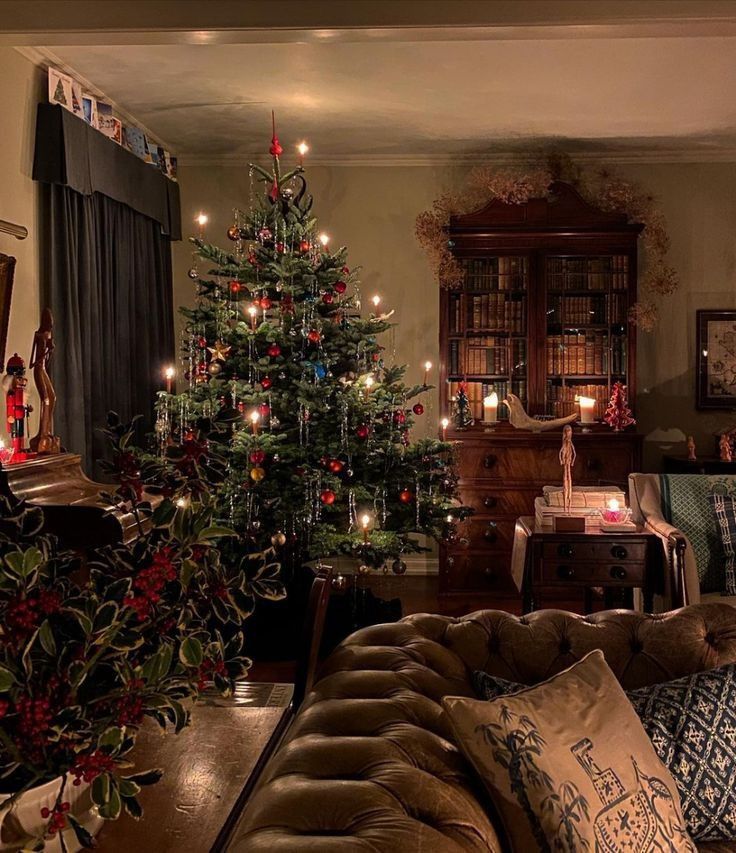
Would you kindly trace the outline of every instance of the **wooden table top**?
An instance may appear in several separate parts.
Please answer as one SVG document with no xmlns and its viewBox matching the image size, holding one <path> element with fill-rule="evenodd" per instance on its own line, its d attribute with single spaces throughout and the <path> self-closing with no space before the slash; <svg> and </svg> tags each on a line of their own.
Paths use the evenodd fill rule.
<svg viewBox="0 0 736 853">
<path fill-rule="evenodd" d="M 208 697 L 198 702 L 193 711 L 191 725 L 177 735 L 163 733 L 151 719 L 143 726 L 131 757 L 135 762 L 135 772 L 156 768 L 164 769 L 163 778 L 156 785 L 143 789 L 139 797 L 144 814 L 138 822 L 125 813 L 117 821 L 105 825 L 99 834 L 97 851 L 104 853 L 208 853 L 236 804 L 271 737 L 284 719 L 293 693 L 293 685 L 242 682 L 233 698 Z"/>
<path fill-rule="evenodd" d="M 571 532 L 555 532 L 553 525 L 541 525 L 537 523 L 535 516 L 522 516 L 517 520 L 523 527 L 527 535 L 534 536 L 556 537 L 567 539 L 576 539 L 600 536 L 607 537 L 615 536 L 616 538 L 629 536 L 654 535 L 642 526 L 637 524 L 635 530 L 625 531 L 605 531 L 598 527 L 588 527 L 585 531 Z M 575 514 L 573 508 L 571 515 Z"/>
</svg>

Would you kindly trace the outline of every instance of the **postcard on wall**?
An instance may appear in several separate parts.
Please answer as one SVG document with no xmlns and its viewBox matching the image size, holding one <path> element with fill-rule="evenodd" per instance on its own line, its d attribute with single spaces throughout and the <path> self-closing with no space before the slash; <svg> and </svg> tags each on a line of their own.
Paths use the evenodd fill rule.
<svg viewBox="0 0 736 853">
<path fill-rule="evenodd" d="M 83 96 L 81 84 L 76 80 L 72 78 L 71 81 L 71 105 L 72 111 L 78 118 L 83 118 Z"/>
<path fill-rule="evenodd" d="M 73 111 L 72 102 L 72 78 L 53 67 L 49 67 L 48 72 L 48 92 L 49 102 L 53 104 L 59 104 L 69 111 Z"/>
<path fill-rule="evenodd" d="M 98 119 L 98 128 L 103 134 L 117 143 L 122 145 L 122 122 L 113 115 L 113 109 L 111 104 L 101 101 L 97 101 Z"/>
<path fill-rule="evenodd" d="M 713 311 L 699 310 L 697 314 L 697 395 L 696 404 L 698 409 L 736 409 L 736 310 Z"/>
<path fill-rule="evenodd" d="M 126 125 L 123 130 L 123 142 L 124 146 L 141 159 L 145 160 L 147 156 L 147 150 L 146 137 L 143 131 L 139 128 Z"/>
<path fill-rule="evenodd" d="M 84 92 L 82 94 L 82 102 L 83 118 L 85 122 L 96 129 L 98 128 L 98 122 L 97 101 L 96 97 L 88 93 Z"/>
</svg>

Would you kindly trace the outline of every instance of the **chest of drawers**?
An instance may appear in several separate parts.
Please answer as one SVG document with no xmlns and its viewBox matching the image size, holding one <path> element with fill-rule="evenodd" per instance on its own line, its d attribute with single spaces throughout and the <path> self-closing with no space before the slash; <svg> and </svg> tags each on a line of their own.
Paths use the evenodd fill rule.
<svg viewBox="0 0 736 853">
<path fill-rule="evenodd" d="M 460 613 L 484 607 L 504 606 L 504 601 L 516 598 L 520 603 L 520 594 L 511 577 L 511 557 L 516 519 L 534 514 L 534 499 L 542 494 L 543 485 L 561 484 L 562 474 L 559 458 L 561 431 L 535 434 L 518 430 L 504 424 L 491 432 L 484 432 L 483 426 L 475 426 L 466 431 L 448 432 L 448 438 L 459 442 L 457 456 L 460 497 L 463 503 L 474 508 L 474 514 L 457 528 L 455 539 L 443 544 L 440 550 L 440 606 L 445 613 Z M 577 455 L 572 479 L 576 485 L 617 485 L 626 491 L 628 474 L 641 468 L 641 437 L 634 432 L 615 433 L 606 427 L 597 426 L 585 433 L 575 426 L 573 439 Z M 557 567 L 548 570 L 554 577 L 547 585 L 559 589 L 562 580 L 556 575 Z M 598 555 L 592 555 L 589 562 L 600 563 Z M 554 561 L 549 566 L 565 565 Z M 611 566 L 618 564 L 612 556 Z"/>
</svg>

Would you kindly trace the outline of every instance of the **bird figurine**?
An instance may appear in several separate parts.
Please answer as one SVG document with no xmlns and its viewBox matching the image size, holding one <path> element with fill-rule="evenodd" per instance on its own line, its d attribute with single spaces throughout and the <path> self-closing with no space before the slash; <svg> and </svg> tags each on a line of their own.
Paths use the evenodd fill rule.
<svg viewBox="0 0 736 853">
<path fill-rule="evenodd" d="M 520 399 L 515 395 L 510 392 L 502 402 L 508 407 L 509 413 L 509 421 L 514 428 L 539 432 L 558 429 L 577 420 L 579 416 L 575 413 L 565 417 L 549 420 L 538 420 L 528 415 L 523 406 Z"/>
</svg>

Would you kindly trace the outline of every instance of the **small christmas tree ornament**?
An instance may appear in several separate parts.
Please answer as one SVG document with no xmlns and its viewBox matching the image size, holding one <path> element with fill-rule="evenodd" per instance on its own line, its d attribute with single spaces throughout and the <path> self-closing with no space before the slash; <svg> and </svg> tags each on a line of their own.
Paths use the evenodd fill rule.
<svg viewBox="0 0 736 853">
<path fill-rule="evenodd" d="M 626 386 L 620 382 L 615 382 L 613 388 L 612 395 L 603 419 L 614 431 L 621 431 L 627 427 L 636 423 L 636 421 L 632 416 L 631 410 L 628 406 Z"/>
<path fill-rule="evenodd" d="M 455 428 L 459 430 L 463 430 L 469 428 L 474 423 L 467 394 L 467 382 L 464 381 L 459 383 L 458 389 L 454 403 L 453 416 Z"/>
<path fill-rule="evenodd" d="M 392 571 L 395 575 L 400 576 L 405 574 L 407 570 L 407 566 L 405 561 L 401 560 L 400 558 L 396 558 L 392 563 L 391 567 Z"/>
</svg>

